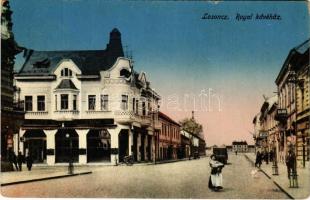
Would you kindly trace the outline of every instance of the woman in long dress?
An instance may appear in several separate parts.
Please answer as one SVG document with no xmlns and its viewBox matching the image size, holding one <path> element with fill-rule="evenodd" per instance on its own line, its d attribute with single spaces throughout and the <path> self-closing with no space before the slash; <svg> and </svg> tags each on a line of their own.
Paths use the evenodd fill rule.
<svg viewBox="0 0 310 200">
<path fill-rule="evenodd" d="M 224 164 L 216 160 L 216 159 L 215 155 L 211 155 L 211 159 L 209 165 L 210 163 L 211 170 L 211 174 L 209 180 L 209 188 L 215 191 L 218 191 L 219 189 L 223 189 L 222 184 L 222 169 L 224 166 Z"/>
</svg>

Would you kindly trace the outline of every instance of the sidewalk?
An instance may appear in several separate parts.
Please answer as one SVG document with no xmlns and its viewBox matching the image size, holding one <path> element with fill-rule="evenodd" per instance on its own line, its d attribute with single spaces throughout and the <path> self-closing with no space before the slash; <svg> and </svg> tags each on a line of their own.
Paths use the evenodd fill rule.
<svg viewBox="0 0 310 200">
<path fill-rule="evenodd" d="M 1 186 L 11 185 L 16 184 L 31 182 L 38 181 L 53 179 L 57 178 L 61 178 L 80 175 L 88 174 L 92 173 L 91 171 L 86 168 L 76 167 L 74 169 L 74 173 L 72 174 L 68 174 L 68 167 L 62 167 L 64 166 L 58 167 L 44 167 L 40 166 L 36 167 L 33 167 L 31 171 L 28 171 L 25 165 L 23 171 L 1 172 Z"/>
<path fill-rule="evenodd" d="M 267 165 L 264 161 L 262 165 L 261 164 L 261 169 L 265 175 L 269 178 L 283 191 L 289 196 L 294 199 L 306 199 L 310 194 L 309 185 L 310 187 L 310 170 L 307 168 L 297 168 L 298 180 L 298 182 L 299 188 L 290 188 L 289 185 L 289 180 L 287 176 L 287 169 L 285 164 L 283 163 L 278 163 L 279 175 L 272 175 L 272 162 Z M 255 160 L 255 154 L 253 153 L 246 153 L 245 155 L 253 164 L 254 166 Z"/>
<path fill-rule="evenodd" d="M 59 165 L 49 166 L 45 165 L 41 165 L 33 166 L 32 170 L 28 171 L 25 165 L 23 167 L 23 171 L 1 172 L 1 186 L 3 186 L 29 182 L 46 180 L 80 175 L 89 174 L 95 171 L 102 169 L 102 167 L 112 167 L 115 165 L 109 164 L 105 164 L 93 163 L 88 165 L 75 165 L 74 170 L 74 174 L 68 174 L 68 166 L 63 164 Z M 167 160 L 157 161 L 156 164 L 162 164 L 190 160 L 187 158 L 183 159 Z M 134 163 L 133 166 L 150 165 L 154 165 L 154 162 L 142 162 L 138 163 Z M 126 164 L 122 163 L 118 163 L 119 166 L 126 166 Z M 203 158 L 205 157 L 200 157 Z"/>
</svg>

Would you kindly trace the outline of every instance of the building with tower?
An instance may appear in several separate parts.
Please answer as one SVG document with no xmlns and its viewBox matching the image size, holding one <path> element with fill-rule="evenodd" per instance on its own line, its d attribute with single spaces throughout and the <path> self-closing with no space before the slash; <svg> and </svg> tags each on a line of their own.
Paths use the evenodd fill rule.
<svg viewBox="0 0 310 200">
<path fill-rule="evenodd" d="M 123 161 L 124 156 L 133 154 L 135 161 L 153 161 L 155 157 L 155 124 L 157 124 L 157 113 L 160 96 L 153 90 L 144 72 L 137 73 L 134 69 L 132 60 L 124 56 L 120 32 L 114 28 L 110 33 L 110 38 L 109 42 L 104 50 L 62 51 L 41 51 L 29 50 L 25 51 L 25 63 L 15 77 L 16 85 L 19 91 L 17 95 L 23 104 L 25 113 L 25 121 L 21 127 L 19 133 L 20 143 L 19 148 L 25 154 L 31 153 L 35 163 L 41 163 L 51 165 L 67 163 L 70 159 L 79 164 L 99 163 L 106 163 L 115 164 Z"/>
</svg>

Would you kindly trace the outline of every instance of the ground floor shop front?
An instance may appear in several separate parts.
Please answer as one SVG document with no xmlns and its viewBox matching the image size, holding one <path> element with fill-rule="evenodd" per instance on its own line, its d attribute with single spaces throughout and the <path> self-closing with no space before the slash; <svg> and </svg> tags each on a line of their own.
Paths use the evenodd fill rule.
<svg viewBox="0 0 310 200">
<path fill-rule="evenodd" d="M 25 156 L 30 154 L 33 159 L 34 163 L 38 163 L 50 165 L 72 162 L 80 164 L 97 163 L 107 163 L 116 164 L 123 161 L 124 157 L 131 154 L 136 162 L 145 161 L 153 161 L 155 150 L 153 132 L 145 128 L 128 126 L 117 124 L 112 126 L 87 128 L 75 127 L 40 128 L 38 127 L 21 127 L 17 140 L 19 140 L 19 145 L 16 151 L 21 151 Z"/>
</svg>

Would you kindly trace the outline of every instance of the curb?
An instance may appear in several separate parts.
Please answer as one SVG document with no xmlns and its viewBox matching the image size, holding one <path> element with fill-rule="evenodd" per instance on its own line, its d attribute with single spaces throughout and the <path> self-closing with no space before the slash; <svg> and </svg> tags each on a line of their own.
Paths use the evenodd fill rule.
<svg viewBox="0 0 310 200">
<path fill-rule="evenodd" d="M 184 161 L 199 160 L 201 158 L 205 158 L 201 156 L 200 158 L 196 159 L 193 158 L 189 159 L 188 158 L 173 160 L 168 160 L 156 163 L 155 165 L 162 164 L 172 163 L 175 162 Z"/>
<path fill-rule="evenodd" d="M 27 183 L 32 182 L 48 180 L 62 178 L 76 176 L 89 174 L 93 173 L 90 171 L 86 171 L 88 172 L 84 172 L 73 174 L 69 174 L 56 176 L 50 177 L 41 178 L 33 179 L 28 180 L 20 181 L 5 183 L 1 183 L 1 186 L 5 186 L 19 184 Z"/>
<path fill-rule="evenodd" d="M 275 181 L 272 179 L 272 177 L 267 174 L 263 169 L 259 168 L 261 172 L 263 172 L 266 176 L 268 179 L 272 180 L 275 185 L 284 193 L 291 199 L 295 199 L 294 197 L 289 194 L 286 190 Z M 253 162 L 245 153 L 244 155 L 248 161 L 252 163 L 253 164 L 254 164 L 254 160 Z"/>
</svg>

